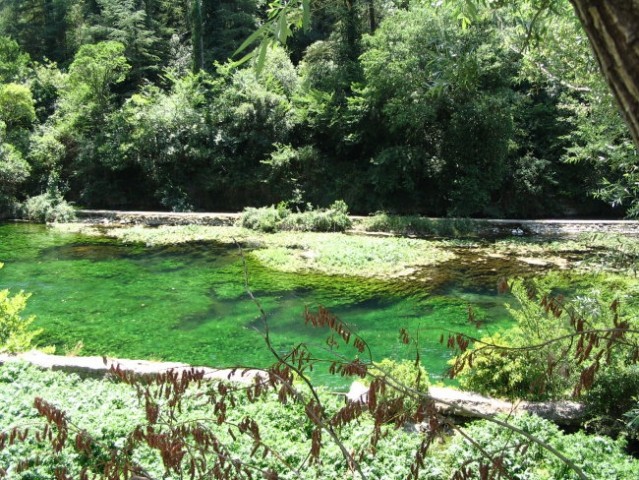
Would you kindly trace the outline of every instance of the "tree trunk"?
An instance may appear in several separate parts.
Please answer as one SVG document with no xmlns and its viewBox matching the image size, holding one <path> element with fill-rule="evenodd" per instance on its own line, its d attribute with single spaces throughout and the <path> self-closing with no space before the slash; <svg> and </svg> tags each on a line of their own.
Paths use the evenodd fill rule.
<svg viewBox="0 0 639 480">
<path fill-rule="evenodd" d="M 191 8 L 191 29 L 192 51 L 192 69 L 193 73 L 198 73 L 203 68 L 204 60 L 203 31 L 202 33 L 203 25 L 201 0 L 193 0 Z"/>
<path fill-rule="evenodd" d="M 367 1 L 368 5 L 369 16 L 370 34 L 374 33 L 377 27 L 377 24 L 375 10 L 374 0 L 369 0 Z"/>
<path fill-rule="evenodd" d="M 635 145 L 639 150 L 639 0 L 570 0 L 588 36 L 598 62 L 606 80 L 620 105 L 625 119 L 629 126 Z"/>
</svg>

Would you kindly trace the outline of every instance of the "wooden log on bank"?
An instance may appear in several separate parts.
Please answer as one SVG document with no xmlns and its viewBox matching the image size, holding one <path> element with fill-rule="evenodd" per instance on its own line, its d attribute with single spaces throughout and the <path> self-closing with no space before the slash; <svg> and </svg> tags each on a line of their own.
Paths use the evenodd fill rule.
<svg viewBox="0 0 639 480">
<path fill-rule="evenodd" d="M 474 393 L 461 391 L 443 387 L 429 387 L 429 393 L 435 402 L 439 411 L 445 414 L 468 418 L 481 418 L 485 416 L 494 416 L 500 414 L 513 414 L 525 412 L 532 413 L 563 426 L 576 426 L 582 424 L 586 415 L 585 407 L 582 403 L 571 401 L 553 401 L 539 402 L 519 401 L 513 402 L 487 397 Z"/>
</svg>

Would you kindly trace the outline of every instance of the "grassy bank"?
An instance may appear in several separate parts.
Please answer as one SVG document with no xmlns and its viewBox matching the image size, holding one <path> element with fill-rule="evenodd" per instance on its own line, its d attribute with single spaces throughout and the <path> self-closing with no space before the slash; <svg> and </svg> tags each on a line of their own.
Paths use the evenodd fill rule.
<svg viewBox="0 0 639 480">
<path fill-rule="evenodd" d="M 78 478 L 80 470 L 86 467 L 90 473 L 98 474 L 113 452 L 123 452 L 129 436 L 138 426 L 145 430 L 150 423 L 159 434 L 179 425 L 197 425 L 216 437 L 227 451 L 228 460 L 245 462 L 260 470 L 271 469 L 282 479 L 336 479 L 359 478 L 351 472 L 336 445 L 324 436 L 318 462 L 308 463 L 314 426 L 304 414 L 304 406 L 291 401 L 284 406 L 273 392 L 252 403 L 244 393 L 238 393 L 233 407 L 227 409 L 225 421 L 218 425 L 218 411 L 209 396 L 209 385 L 191 386 L 184 392 L 182 408 L 171 419 L 167 414 L 172 408 L 160 399 L 157 422 L 130 386 L 110 381 L 81 380 L 74 375 L 40 371 L 24 364 L 12 363 L 0 367 L 0 432 L 8 432 L 14 427 L 29 427 L 31 432 L 23 441 L 7 442 L 0 452 L 0 466 L 9 480 L 54 478 L 56 470 L 64 467 L 72 478 Z M 523 439 L 511 432 L 485 422 L 477 422 L 467 427 L 466 432 L 476 443 L 472 445 L 459 434 L 448 434 L 434 444 L 426 458 L 419 479 L 430 480 L 450 479 L 458 468 L 477 469 L 483 460 L 479 449 L 491 452 L 499 449 L 505 469 L 519 478 L 537 479 L 558 478 L 567 479 L 578 478 L 566 465 L 540 447 L 518 448 Z M 639 474 L 639 463 L 623 453 L 623 442 L 581 433 L 566 435 L 548 422 L 533 416 L 510 418 L 516 426 L 544 440 L 572 460 L 592 479 L 635 479 Z M 345 447 L 356 455 L 367 478 L 393 480 L 407 477 L 414 453 L 423 436 L 408 429 L 396 429 L 389 424 L 374 453 L 369 444 L 374 420 L 365 412 L 356 423 L 350 423 L 338 430 Z M 69 439 L 56 454 L 47 441 L 35 438 L 34 432 L 43 427 L 44 421 L 33 406 L 36 395 L 64 412 L 69 423 Z M 130 458 L 154 478 L 181 478 L 175 471 L 165 473 L 158 450 L 140 442 L 128 450 Z M 185 444 L 175 447 L 186 452 L 181 464 L 186 469 L 192 456 L 207 460 L 209 466 L 213 465 L 212 448 L 195 449 L 196 438 L 184 435 Z M 259 426 L 261 446 L 256 456 L 250 430 L 243 434 L 230 425 L 237 425 L 249 417 Z M 341 399 L 325 391 L 319 391 L 320 397 L 330 415 L 343 406 Z M 90 451 L 82 450 L 74 439 L 79 432 L 92 440 Z M 263 447 L 269 447 L 269 454 L 262 455 Z M 197 479 L 211 478 L 198 474 Z M 55 438 L 57 427 L 51 427 Z"/>
</svg>

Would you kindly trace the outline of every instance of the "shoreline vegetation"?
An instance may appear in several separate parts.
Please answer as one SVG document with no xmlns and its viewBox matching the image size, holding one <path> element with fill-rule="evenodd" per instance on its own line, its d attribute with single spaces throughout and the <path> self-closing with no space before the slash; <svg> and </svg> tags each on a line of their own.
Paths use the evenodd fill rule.
<svg viewBox="0 0 639 480">
<path fill-rule="evenodd" d="M 10 362 L 0 366 L 0 430 L 23 432 L 26 424 L 35 434 L 46 428 L 48 418 L 33 407 L 33 397 L 41 395 L 56 412 L 66 412 L 58 424 L 65 427 L 64 436 L 56 435 L 56 424 L 50 427 L 61 446 L 51 456 L 47 437 L 18 439 L 0 454 L 0 465 L 7 466 L 8 478 L 51 478 L 63 468 L 73 478 L 79 478 L 83 467 L 88 465 L 98 474 L 113 453 L 127 450 L 135 465 L 144 468 L 144 478 L 182 479 L 177 466 L 173 469 L 166 468 L 165 450 L 158 446 L 127 440 L 136 429 L 152 429 L 169 439 L 173 432 L 193 424 L 213 435 L 230 460 L 240 459 L 251 463 L 260 470 L 270 470 L 278 475 L 266 478 L 314 480 L 359 478 L 349 468 L 336 445 L 325 439 L 317 461 L 307 464 L 304 460 L 312 445 L 312 425 L 304 413 L 304 406 L 291 402 L 282 405 L 275 393 L 267 393 L 254 400 L 238 391 L 232 408 L 225 410 L 224 420 L 220 426 L 217 405 L 201 400 L 215 394 L 205 385 L 188 382 L 180 397 L 179 408 L 152 396 L 159 386 L 148 385 L 149 395 L 136 396 L 135 389 L 125 382 L 85 379 L 59 372 L 44 371 L 20 362 Z M 530 414 L 498 416 L 497 421 L 508 421 L 526 435 L 533 435 L 564 453 L 592 479 L 616 478 L 622 480 L 634 480 L 639 473 L 639 462 L 624 452 L 626 442 L 580 432 L 566 434 L 551 422 Z M 341 442 L 360 457 L 360 465 L 368 479 L 393 479 L 407 478 L 423 434 L 415 424 L 397 428 L 391 423 L 383 426 L 375 455 L 368 451 L 375 421 L 371 412 L 363 412 L 358 421 L 340 429 Z M 494 444 L 503 445 L 526 443 L 526 438 L 484 419 L 465 426 L 463 435 L 452 431 L 442 433 L 427 454 L 419 478 L 426 480 L 444 480 L 469 463 L 482 463 L 484 449 Z M 516 461 L 525 463 L 519 471 L 530 479 L 577 478 L 567 466 L 537 444 L 525 449 L 503 447 L 503 457 L 507 466 Z M 249 418 L 259 425 L 260 446 L 269 448 L 269 455 L 254 455 L 255 442 L 250 433 L 232 428 Z M 316 392 L 330 417 L 344 408 L 343 400 L 323 389 Z M 213 464 L 216 455 L 202 448 L 188 448 L 185 456 L 187 467 L 189 458 L 206 458 Z M 91 454 L 76 448 L 73 443 L 80 433 L 84 441 L 91 440 Z M 158 419 L 149 423 L 149 404 L 157 407 Z M 187 437 L 189 447 L 197 445 L 197 437 Z M 19 469 L 14 459 L 26 460 Z M 10 386 L 20 386 L 18 395 Z M 294 468 L 300 464 L 306 465 L 300 470 Z M 466 436 L 475 439 L 471 445 Z"/>
</svg>

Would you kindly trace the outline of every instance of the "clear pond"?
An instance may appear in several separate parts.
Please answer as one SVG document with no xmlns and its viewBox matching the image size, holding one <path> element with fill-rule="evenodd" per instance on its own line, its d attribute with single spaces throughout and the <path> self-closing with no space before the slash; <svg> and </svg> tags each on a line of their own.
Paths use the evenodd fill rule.
<svg viewBox="0 0 639 480">
<path fill-rule="evenodd" d="M 36 316 L 35 326 L 45 329 L 38 342 L 42 345 L 55 345 L 58 353 L 64 353 L 82 341 L 81 354 L 178 361 L 218 367 L 235 366 L 268 366 L 273 360 L 260 334 L 262 326 L 256 305 L 249 299 L 245 289 L 242 257 L 236 248 L 209 243 L 200 243 L 166 247 L 149 247 L 126 244 L 111 239 L 63 233 L 40 225 L 9 223 L 0 225 L 0 261 L 6 264 L 0 272 L 0 287 L 31 292 L 27 313 Z M 375 359 L 414 357 L 414 350 L 402 344 L 399 337 L 400 327 L 419 334 L 420 356 L 432 376 L 443 376 L 450 353 L 439 342 L 440 334 L 452 331 L 468 331 L 478 335 L 505 328 L 509 320 L 503 305 L 508 298 L 497 295 L 495 285 L 504 265 L 484 266 L 481 275 L 474 270 L 471 256 L 461 256 L 440 266 L 436 282 L 396 280 L 390 281 L 285 273 L 269 270 L 247 257 L 250 287 L 267 312 L 275 348 L 283 352 L 299 342 L 308 342 L 319 355 L 327 349 L 325 332 L 304 325 L 303 310 L 323 305 L 347 323 L 369 343 Z M 486 319 L 479 333 L 467 324 L 467 313 L 470 304 L 476 316 Z M 336 385 L 340 382 L 318 373 L 323 382 Z"/>
</svg>

